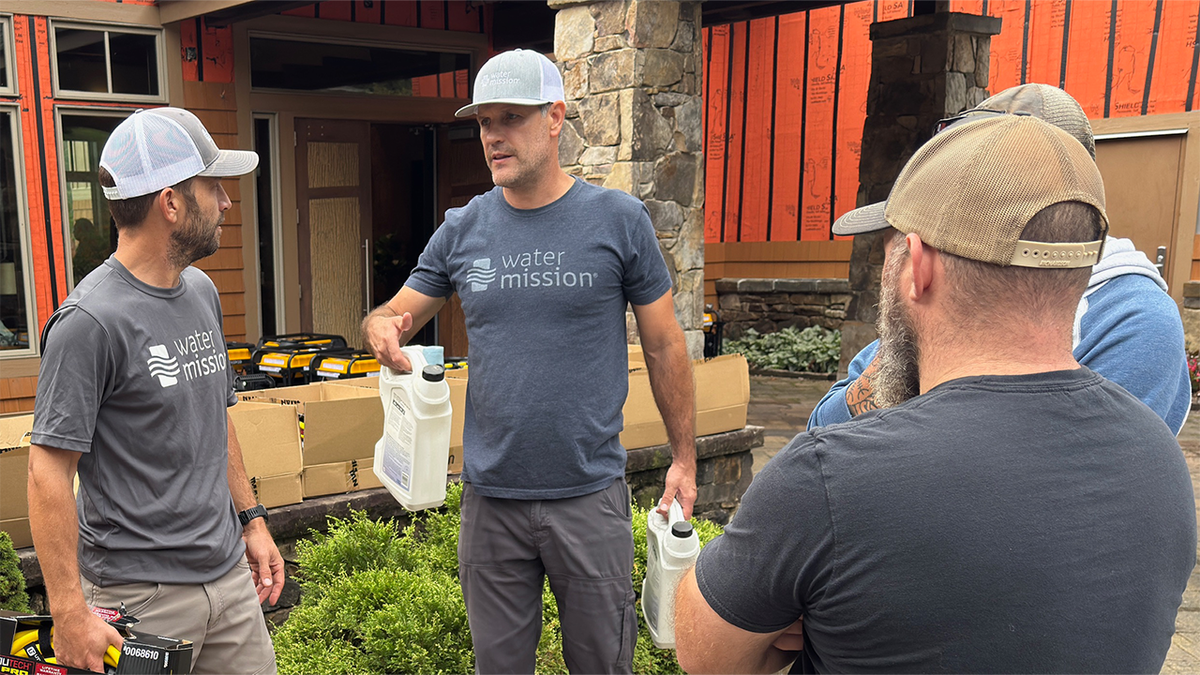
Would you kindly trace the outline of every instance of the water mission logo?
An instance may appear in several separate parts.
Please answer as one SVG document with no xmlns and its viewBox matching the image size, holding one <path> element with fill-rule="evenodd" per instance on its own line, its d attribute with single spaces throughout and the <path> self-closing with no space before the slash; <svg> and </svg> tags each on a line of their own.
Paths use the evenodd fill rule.
<svg viewBox="0 0 1200 675">
<path fill-rule="evenodd" d="M 178 384 L 177 376 L 180 372 L 180 367 L 178 362 L 175 358 L 170 356 L 165 345 L 156 345 L 149 348 L 151 355 L 148 364 L 151 375 L 158 378 L 162 387 L 166 388 Z"/>
<path fill-rule="evenodd" d="M 492 263 L 490 258 L 479 259 L 474 261 L 471 268 L 467 273 L 467 279 L 471 284 L 471 288 L 472 292 L 478 292 L 487 290 L 489 284 L 495 281 L 497 270 L 492 267 Z"/>
</svg>

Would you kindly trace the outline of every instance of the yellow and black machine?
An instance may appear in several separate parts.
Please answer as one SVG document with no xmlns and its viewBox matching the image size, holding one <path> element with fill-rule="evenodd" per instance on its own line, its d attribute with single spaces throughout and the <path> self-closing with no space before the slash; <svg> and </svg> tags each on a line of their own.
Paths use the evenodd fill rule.
<svg viewBox="0 0 1200 675">
<path fill-rule="evenodd" d="M 341 352 L 333 351 L 323 353 L 313 358 L 309 368 L 311 381 L 365 377 L 379 375 L 380 365 L 373 354 L 364 351 L 346 350 Z"/>
<path fill-rule="evenodd" d="M 253 357 L 253 353 L 255 349 L 255 345 L 245 342 L 227 341 L 226 344 L 229 367 L 233 369 L 237 374 L 246 375 L 255 372 L 255 365 Z"/>
<path fill-rule="evenodd" d="M 252 358 L 258 371 L 269 375 L 281 386 L 288 386 L 304 384 L 312 380 L 313 362 L 316 357 L 326 354 L 337 353 L 346 353 L 348 349 L 344 337 L 336 335 L 312 333 L 294 333 L 274 336 L 266 336 L 260 340 Z"/>
<path fill-rule="evenodd" d="M 287 348 L 314 347 L 333 350 L 347 350 L 347 343 L 343 336 L 330 334 L 308 333 L 293 333 L 270 336 L 266 336 L 259 340 L 258 349 L 271 348 Z"/>
</svg>

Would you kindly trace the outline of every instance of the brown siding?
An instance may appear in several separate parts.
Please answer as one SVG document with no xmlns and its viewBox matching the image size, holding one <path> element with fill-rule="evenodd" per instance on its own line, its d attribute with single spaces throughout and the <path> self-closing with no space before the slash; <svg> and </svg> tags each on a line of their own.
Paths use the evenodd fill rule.
<svg viewBox="0 0 1200 675">
<path fill-rule="evenodd" d="M 243 277 L 243 222 L 239 179 L 230 179 L 223 182 L 233 204 L 225 215 L 220 247 L 215 254 L 197 262 L 196 266 L 206 272 L 214 282 L 221 297 L 225 335 L 227 340 L 243 341 L 246 335 L 245 284 Z M 224 148 L 237 148 L 236 98 L 233 85 L 226 83 L 185 81 L 183 87 L 184 97 L 183 106 L 197 115 L 209 130 L 218 146 Z"/>
</svg>

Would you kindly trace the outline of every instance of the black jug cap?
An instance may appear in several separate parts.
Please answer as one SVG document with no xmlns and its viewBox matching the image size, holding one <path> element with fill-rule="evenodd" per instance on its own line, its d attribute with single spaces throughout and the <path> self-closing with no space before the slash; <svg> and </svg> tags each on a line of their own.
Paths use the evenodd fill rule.
<svg viewBox="0 0 1200 675">
<path fill-rule="evenodd" d="M 672 524 L 671 531 L 673 536 L 679 538 L 687 538 L 691 536 L 693 532 L 693 525 L 689 522 L 683 521 Z"/>
<path fill-rule="evenodd" d="M 423 368 L 422 374 L 422 378 L 427 381 L 434 382 L 439 382 L 444 380 L 444 368 L 439 365 L 428 365 Z"/>
</svg>

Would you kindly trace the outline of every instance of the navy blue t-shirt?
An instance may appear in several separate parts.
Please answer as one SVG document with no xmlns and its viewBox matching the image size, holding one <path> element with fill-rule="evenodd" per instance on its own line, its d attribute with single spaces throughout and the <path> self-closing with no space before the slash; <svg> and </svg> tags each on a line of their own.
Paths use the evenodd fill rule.
<svg viewBox="0 0 1200 675">
<path fill-rule="evenodd" d="M 695 571 L 706 603 L 728 622 L 751 632 L 774 632 L 803 617 L 806 653 L 817 672 L 1158 672 L 1170 647 L 1178 608 L 1196 557 L 1196 512 L 1188 468 L 1172 432 L 1143 402 L 1086 368 L 1029 375 L 968 377 L 947 382 L 897 407 L 865 414 L 855 420 L 800 434 L 756 476 L 729 528 L 702 551 Z"/>
<path fill-rule="evenodd" d="M 405 285 L 433 298 L 460 294 L 470 346 L 470 374 L 464 420 L 464 477 L 481 496 L 517 499 L 558 499 L 593 493 L 624 474 L 627 456 L 617 437 L 624 426 L 621 411 L 628 391 L 625 315 L 627 303 L 644 306 L 662 297 L 672 286 L 648 213 L 640 201 L 626 193 L 577 181 L 563 197 L 542 208 L 523 210 L 510 206 L 499 187 L 472 199 L 465 207 L 448 210 L 444 224 L 435 232 Z"/>
</svg>

